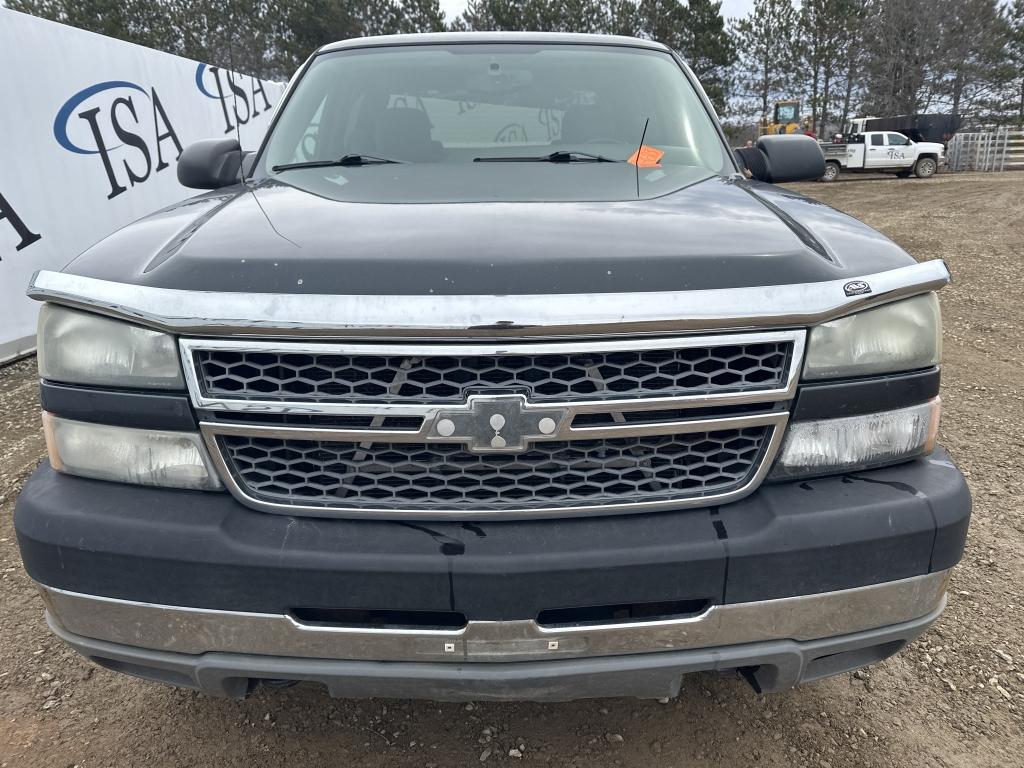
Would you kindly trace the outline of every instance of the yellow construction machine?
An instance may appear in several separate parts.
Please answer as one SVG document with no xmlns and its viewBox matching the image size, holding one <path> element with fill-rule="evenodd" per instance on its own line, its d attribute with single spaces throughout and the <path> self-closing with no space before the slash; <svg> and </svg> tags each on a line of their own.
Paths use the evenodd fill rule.
<svg viewBox="0 0 1024 768">
<path fill-rule="evenodd" d="M 791 134 L 804 132 L 804 128 L 801 123 L 800 112 L 800 100 L 784 100 L 775 102 L 771 123 L 762 120 L 761 135 Z"/>
</svg>

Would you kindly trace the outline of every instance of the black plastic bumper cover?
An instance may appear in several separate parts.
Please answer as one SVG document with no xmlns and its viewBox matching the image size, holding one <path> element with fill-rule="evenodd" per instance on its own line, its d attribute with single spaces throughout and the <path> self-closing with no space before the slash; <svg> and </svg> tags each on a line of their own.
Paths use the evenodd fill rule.
<svg viewBox="0 0 1024 768">
<path fill-rule="evenodd" d="M 171 605 L 280 614 L 301 607 L 462 612 L 470 620 L 528 619 L 546 609 L 695 599 L 734 603 L 845 589 L 949 569 L 961 556 L 970 514 L 970 499 L 964 478 L 940 449 L 926 458 L 898 466 L 849 476 L 765 486 L 748 498 L 722 507 L 611 517 L 533 521 L 462 523 L 316 519 L 275 515 L 249 510 L 226 494 L 153 489 L 68 477 L 43 464 L 27 482 L 16 506 L 15 522 L 25 568 L 33 579 L 50 587 L 94 595 Z"/>
</svg>

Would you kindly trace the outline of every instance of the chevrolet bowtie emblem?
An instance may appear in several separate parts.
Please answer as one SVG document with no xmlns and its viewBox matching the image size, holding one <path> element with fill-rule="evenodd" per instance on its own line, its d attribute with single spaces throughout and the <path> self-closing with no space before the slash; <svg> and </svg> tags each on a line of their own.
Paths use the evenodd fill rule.
<svg viewBox="0 0 1024 768">
<path fill-rule="evenodd" d="M 531 405 L 523 395 L 480 395 L 469 397 L 465 406 L 436 411 L 429 431 L 431 439 L 464 443 L 472 452 L 521 452 L 534 440 L 548 438 L 558 434 L 566 417 L 566 409 Z"/>
</svg>

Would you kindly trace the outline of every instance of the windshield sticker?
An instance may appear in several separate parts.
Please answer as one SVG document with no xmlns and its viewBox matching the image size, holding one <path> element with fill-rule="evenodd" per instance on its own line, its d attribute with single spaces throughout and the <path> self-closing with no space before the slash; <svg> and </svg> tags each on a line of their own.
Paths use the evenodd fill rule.
<svg viewBox="0 0 1024 768">
<path fill-rule="evenodd" d="M 664 151 L 658 149 L 647 145 L 642 145 L 628 160 L 629 163 L 646 168 L 657 168 L 661 167 L 659 162 L 664 155 Z"/>
</svg>

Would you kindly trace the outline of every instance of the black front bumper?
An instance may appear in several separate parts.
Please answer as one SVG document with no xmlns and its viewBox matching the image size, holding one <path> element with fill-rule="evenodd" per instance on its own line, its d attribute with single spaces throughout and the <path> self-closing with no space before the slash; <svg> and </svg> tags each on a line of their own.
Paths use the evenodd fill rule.
<svg viewBox="0 0 1024 768">
<path fill-rule="evenodd" d="M 679 694 L 683 675 L 694 672 L 740 670 L 758 692 L 775 692 L 874 663 L 894 654 L 927 629 L 941 615 L 944 600 L 938 608 L 912 620 L 859 632 L 805 641 L 782 639 L 717 647 L 514 663 L 382 661 L 213 652 L 198 654 L 177 653 L 93 639 L 69 632 L 51 615 L 47 617 L 52 631 L 82 655 L 109 669 L 153 681 L 199 690 L 211 695 L 241 698 L 248 694 L 259 680 L 310 681 L 322 684 L 334 698 L 424 698 L 437 701 L 558 701 L 604 697 L 669 698 Z"/>
<path fill-rule="evenodd" d="M 29 479 L 16 505 L 15 523 L 25 567 L 35 581 L 59 590 L 164 605 L 282 614 L 304 607 L 409 611 L 456 611 L 472 621 L 531 619 L 547 609 L 692 600 L 731 604 L 847 589 L 943 571 L 960 560 L 970 516 L 970 498 L 964 479 L 942 450 L 927 457 L 892 468 L 804 482 L 764 486 L 750 497 L 721 507 L 610 517 L 513 522 L 421 523 L 288 517 L 249 510 L 226 494 L 151 489 L 62 476 L 44 464 Z"/>
</svg>

